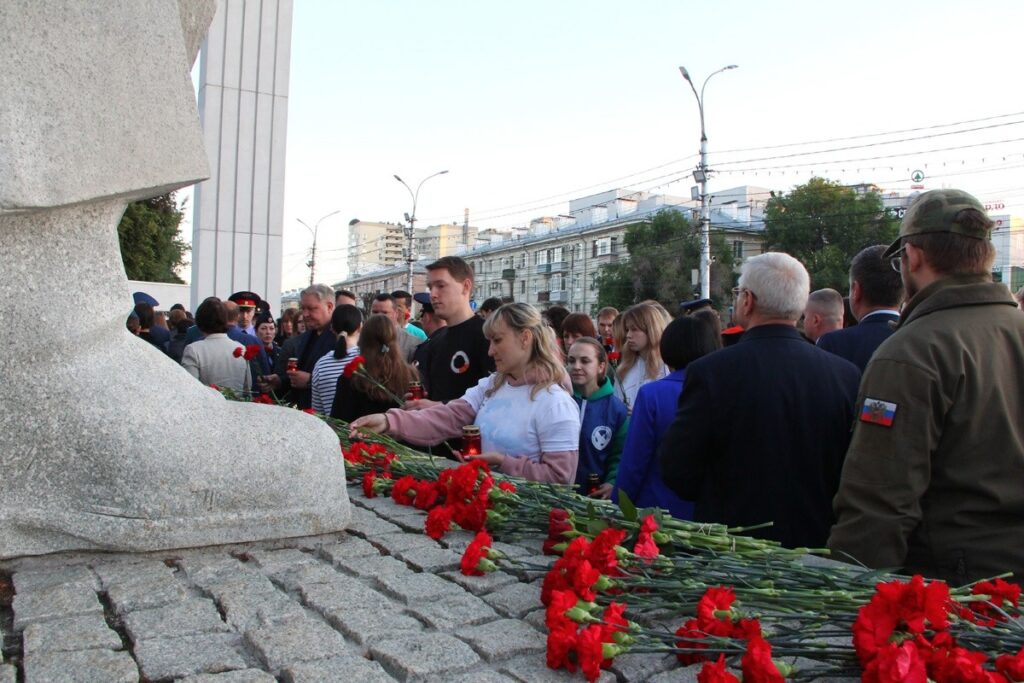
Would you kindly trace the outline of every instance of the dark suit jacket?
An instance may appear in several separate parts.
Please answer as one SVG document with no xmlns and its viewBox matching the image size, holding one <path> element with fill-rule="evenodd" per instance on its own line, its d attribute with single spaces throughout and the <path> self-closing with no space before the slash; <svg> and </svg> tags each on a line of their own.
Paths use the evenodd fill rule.
<svg viewBox="0 0 1024 683">
<path fill-rule="evenodd" d="M 329 325 L 322 332 L 318 334 L 312 330 L 308 330 L 300 335 L 287 338 L 277 356 L 274 366 L 274 372 L 281 380 L 277 395 L 285 402 L 295 404 L 300 408 L 312 407 L 311 388 L 298 389 L 291 386 L 287 373 L 288 358 L 298 359 L 298 370 L 311 373 L 316 363 L 323 355 L 333 352 L 338 341 Z"/>
<path fill-rule="evenodd" d="M 690 363 L 675 419 L 664 436 L 659 451 L 663 481 L 683 499 L 695 501 L 694 520 L 740 526 L 772 522 L 774 526 L 751 533 L 756 536 L 775 539 L 787 547 L 823 547 L 833 521 L 832 500 L 837 490 L 842 464 L 849 439 L 860 373 L 853 364 L 808 344 L 794 327 L 786 325 L 765 325 L 746 330 L 740 342 Z"/>
<path fill-rule="evenodd" d="M 894 331 L 889 322 L 897 322 L 900 316 L 887 313 L 875 313 L 864 317 L 857 325 L 823 335 L 817 342 L 818 347 L 844 358 L 857 365 L 862 373 L 866 368 L 867 364 L 874 352 Z"/>
</svg>

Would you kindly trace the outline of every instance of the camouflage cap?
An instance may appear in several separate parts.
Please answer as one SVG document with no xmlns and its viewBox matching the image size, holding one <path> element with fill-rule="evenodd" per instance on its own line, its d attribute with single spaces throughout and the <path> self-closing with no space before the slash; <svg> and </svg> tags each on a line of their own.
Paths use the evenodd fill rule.
<svg viewBox="0 0 1024 683">
<path fill-rule="evenodd" d="M 961 225 L 954 221 L 958 213 L 965 209 L 975 209 L 985 215 L 985 208 L 974 196 L 960 190 L 951 189 L 929 190 L 917 197 L 908 209 L 901 223 L 899 236 L 885 251 L 882 258 L 889 258 L 900 249 L 904 237 L 919 234 L 951 232 L 978 239 L 988 239 L 991 223 L 984 230 L 979 230 L 976 225 Z"/>
</svg>

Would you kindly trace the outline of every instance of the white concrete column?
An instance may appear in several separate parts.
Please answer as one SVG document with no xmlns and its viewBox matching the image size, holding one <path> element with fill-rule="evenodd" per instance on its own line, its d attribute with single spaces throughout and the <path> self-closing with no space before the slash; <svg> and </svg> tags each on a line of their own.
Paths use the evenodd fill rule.
<svg viewBox="0 0 1024 683">
<path fill-rule="evenodd" d="M 212 177 L 196 186 L 193 213 L 191 310 L 208 296 L 228 297 L 232 292 L 245 289 L 257 292 L 277 310 L 281 289 L 282 233 L 285 160 L 293 0 L 221 0 L 201 52 L 198 97 L 199 112 Z"/>
</svg>

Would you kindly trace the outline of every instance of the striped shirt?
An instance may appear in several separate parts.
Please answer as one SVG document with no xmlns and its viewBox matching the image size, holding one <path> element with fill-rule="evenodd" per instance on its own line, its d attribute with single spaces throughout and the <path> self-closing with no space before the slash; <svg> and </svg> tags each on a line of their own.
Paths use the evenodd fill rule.
<svg viewBox="0 0 1024 683">
<path fill-rule="evenodd" d="M 311 383 L 312 407 L 314 411 L 321 414 L 330 415 L 334 401 L 337 383 L 339 378 L 348 364 L 359 354 L 359 346 L 354 346 L 340 359 L 336 359 L 333 352 L 325 355 L 316 362 L 312 374 Z"/>
</svg>

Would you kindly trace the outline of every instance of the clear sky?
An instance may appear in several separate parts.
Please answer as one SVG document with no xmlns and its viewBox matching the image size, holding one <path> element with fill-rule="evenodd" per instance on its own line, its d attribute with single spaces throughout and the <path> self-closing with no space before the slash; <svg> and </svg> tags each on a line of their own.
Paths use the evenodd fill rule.
<svg viewBox="0 0 1024 683">
<path fill-rule="evenodd" d="M 466 207 L 475 226 L 525 225 L 531 217 L 567 212 L 569 199 L 618 186 L 688 196 L 700 142 L 696 99 L 677 69 L 684 64 L 697 82 L 729 63 L 740 67 L 713 77 L 704 97 L 711 166 L 720 171 L 710 182 L 711 191 L 747 184 L 784 191 L 817 175 L 848 183 L 873 182 L 888 190 L 910 191 L 912 170 L 924 170 L 926 187 L 957 186 L 1024 214 L 1024 58 L 1019 47 L 1024 11 L 1023 2 L 834 2 L 523 0 L 506 3 L 445 0 L 296 0 L 294 8 L 287 157 L 283 283 L 285 290 L 308 282 L 307 256 L 312 237 L 295 219 L 312 224 L 323 215 L 341 210 L 320 225 L 317 281 L 333 282 L 344 278 L 349 220 L 397 221 L 412 208 L 408 193 L 392 176 L 397 173 L 412 185 L 440 169 L 451 171 L 424 184 L 417 212 L 419 226 L 461 219 Z M 854 139 L 762 149 L 837 138 Z"/>
</svg>

